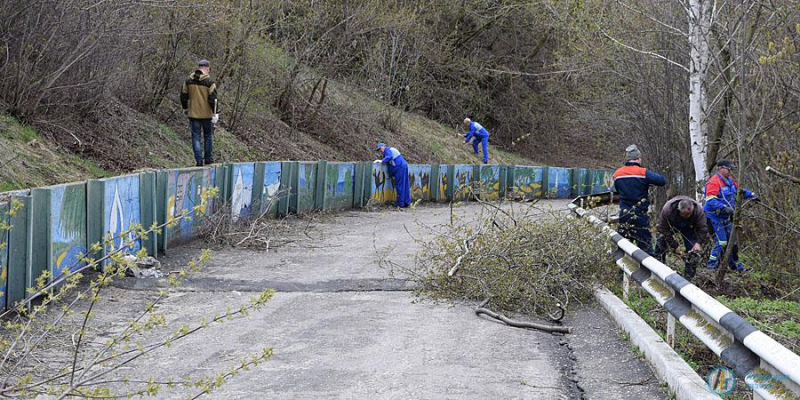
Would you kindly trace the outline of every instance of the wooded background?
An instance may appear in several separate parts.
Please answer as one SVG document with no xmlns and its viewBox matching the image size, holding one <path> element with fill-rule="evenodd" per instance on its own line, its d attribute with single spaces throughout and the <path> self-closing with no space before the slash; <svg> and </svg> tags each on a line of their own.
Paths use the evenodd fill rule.
<svg viewBox="0 0 800 400">
<path fill-rule="evenodd" d="M 404 111 L 419 114 L 454 128 L 468 115 L 490 129 L 493 144 L 546 164 L 614 167 L 622 162 L 624 146 L 635 142 L 643 150 L 645 166 L 668 176 L 669 188 L 657 191 L 657 206 L 676 193 L 694 194 L 719 157 L 738 160 L 738 183 L 757 192 L 765 201 L 743 211 L 746 262 L 771 272 L 770 282 L 797 278 L 800 267 L 800 186 L 763 171 L 767 165 L 793 176 L 800 175 L 799 109 L 800 105 L 800 11 L 794 0 L 742 1 L 680 0 L 382 1 L 78 0 L 5 0 L 0 17 L 0 111 L 34 127 L 63 148 L 115 170 L 142 168 L 148 161 L 143 156 L 113 157 L 114 149 L 151 134 L 147 120 L 186 131 L 178 100 L 178 89 L 201 57 L 212 61 L 212 73 L 221 88 L 222 127 L 269 158 L 306 154 L 310 158 L 326 158 L 326 148 L 338 151 L 333 158 L 362 159 L 376 139 L 389 138 L 416 162 L 435 161 L 436 154 L 422 152 L 401 124 Z"/>
</svg>

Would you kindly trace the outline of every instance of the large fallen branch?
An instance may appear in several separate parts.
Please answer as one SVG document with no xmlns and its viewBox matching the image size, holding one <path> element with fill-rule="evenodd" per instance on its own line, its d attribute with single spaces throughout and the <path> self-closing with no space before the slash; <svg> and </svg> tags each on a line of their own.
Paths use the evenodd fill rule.
<svg viewBox="0 0 800 400">
<path fill-rule="evenodd" d="M 786 174 L 775 169 L 769 166 L 766 166 L 766 171 L 771 173 L 779 177 L 783 178 L 792 182 L 796 184 L 800 184 L 800 178 Z"/>
<path fill-rule="evenodd" d="M 540 324 L 531 322 L 524 322 L 513 320 L 502 314 L 496 313 L 484 307 L 490 301 L 487 299 L 479 305 L 475 310 L 476 315 L 486 315 L 497 320 L 501 321 L 507 325 L 514 327 L 522 328 L 535 329 L 547 332 L 573 333 L 574 329 L 573 327 L 556 326 Z"/>
</svg>

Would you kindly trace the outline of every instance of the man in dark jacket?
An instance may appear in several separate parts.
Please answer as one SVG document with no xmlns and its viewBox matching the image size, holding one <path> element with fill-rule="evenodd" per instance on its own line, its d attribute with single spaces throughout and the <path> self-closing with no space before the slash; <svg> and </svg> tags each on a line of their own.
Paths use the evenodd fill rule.
<svg viewBox="0 0 800 400">
<path fill-rule="evenodd" d="M 636 145 L 630 145 L 626 150 L 626 162 L 624 166 L 616 170 L 613 175 L 614 181 L 614 191 L 618 193 L 620 200 L 619 229 L 621 234 L 628 239 L 635 242 L 638 247 L 648 253 L 652 253 L 652 235 L 650 231 L 650 222 L 648 214 L 649 200 L 649 189 L 650 185 L 661 186 L 666 185 L 666 179 L 660 174 L 647 170 L 641 166 L 641 153 Z"/>
<path fill-rule="evenodd" d="M 217 100 L 216 84 L 210 76 L 210 61 L 201 59 L 197 68 L 189 77 L 182 86 L 180 99 L 185 114 L 189 119 L 192 138 L 193 151 L 197 166 L 213 163 L 213 127 L 217 117 L 217 110 L 216 106 Z M 204 137 L 204 147 L 200 143 L 201 129 Z"/>
<path fill-rule="evenodd" d="M 702 247 L 701 243 L 705 243 L 709 237 L 706 217 L 701 205 L 687 196 L 679 195 L 666 202 L 660 214 L 657 228 L 659 235 L 656 247 L 657 257 L 664 263 L 667 250 L 671 249 L 679 254 L 679 244 L 675 237 L 676 232 L 682 240 L 685 252 L 684 265 L 684 278 L 691 281 L 695 275 Z"/>
</svg>

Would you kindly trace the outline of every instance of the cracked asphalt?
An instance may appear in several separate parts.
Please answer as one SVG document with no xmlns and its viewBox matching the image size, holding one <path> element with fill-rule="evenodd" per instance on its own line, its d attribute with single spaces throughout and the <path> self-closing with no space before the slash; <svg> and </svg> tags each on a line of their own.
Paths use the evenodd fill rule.
<svg viewBox="0 0 800 400">
<path fill-rule="evenodd" d="M 153 357 L 126 366 L 122 373 L 141 380 L 210 376 L 237 365 L 241 359 L 267 346 L 275 349 L 271 360 L 231 378 L 223 387 L 207 396 L 214 399 L 317 398 L 446 399 L 476 398 L 571 399 L 668 399 L 647 363 L 638 357 L 602 309 L 593 304 L 567 316 L 565 323 L 576 327 L 574 335 L 559 335 L 513 328 L 475 316 L 471 305 L 437 304 L 415 298 L 407 281 L 392 278 L 378 264 L 378 253 L 398 264 L 410 264 L 419 245 L 412 238 L 424 240 L 431 233 L 418 222 L 429 226 L 448 222 L 450 207 L 427 204 L 412 211 L 348 211 L 315 219 L 304 239 L 267 252 L 228 249 L 214 252 L 205 271 L 187 281 L 157 308 L 169 320 L 165 333 L 185 323 L 193 324 L 242 301 L 267 287 L 278 291 L 265 307 L 247 317 L 205 329 L 160 351 Z M 127 278 L 110 289 L 98 310 L 98 322 L 93 331 L 102 336 L 121 330 L 149 298 L 153 298 L 164 282 Z M 195 242 L 172 250 L 162 261 L 166 271 L 197 255 L 203 244 Z M 476 204 L 465 204 L 454 209 L 463 218 L 476 218 L 482 208 Z M 538 207 L 566 209 L 566 201 L 539 202 Z M 176 390 L 159 393 L 160 398 L 186 398 L 185 394 Z M 508 207 L 522 208 L 529 205 L 517 204 Z"/>
</svg>

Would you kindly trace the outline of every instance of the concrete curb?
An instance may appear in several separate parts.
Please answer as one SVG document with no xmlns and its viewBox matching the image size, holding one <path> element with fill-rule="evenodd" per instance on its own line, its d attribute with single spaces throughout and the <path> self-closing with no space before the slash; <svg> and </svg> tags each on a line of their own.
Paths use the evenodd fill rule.
<svg viewBox="0 0 800 400">
<path fill-rule="evenodd" d="M 615 295 L 603 287 L 595 291 L 595 297 L 615 322 L 619 326 L 630 335 L 630 341 L 640 349 L 654 368 L 659 380 L 666 383 L 675 394 L 678 400 L 713 399 L 720 400 L 719 396 L 709 391 L 706 382 L 671 348 L 662 339 L 649 325 Z"/>
</svg>

